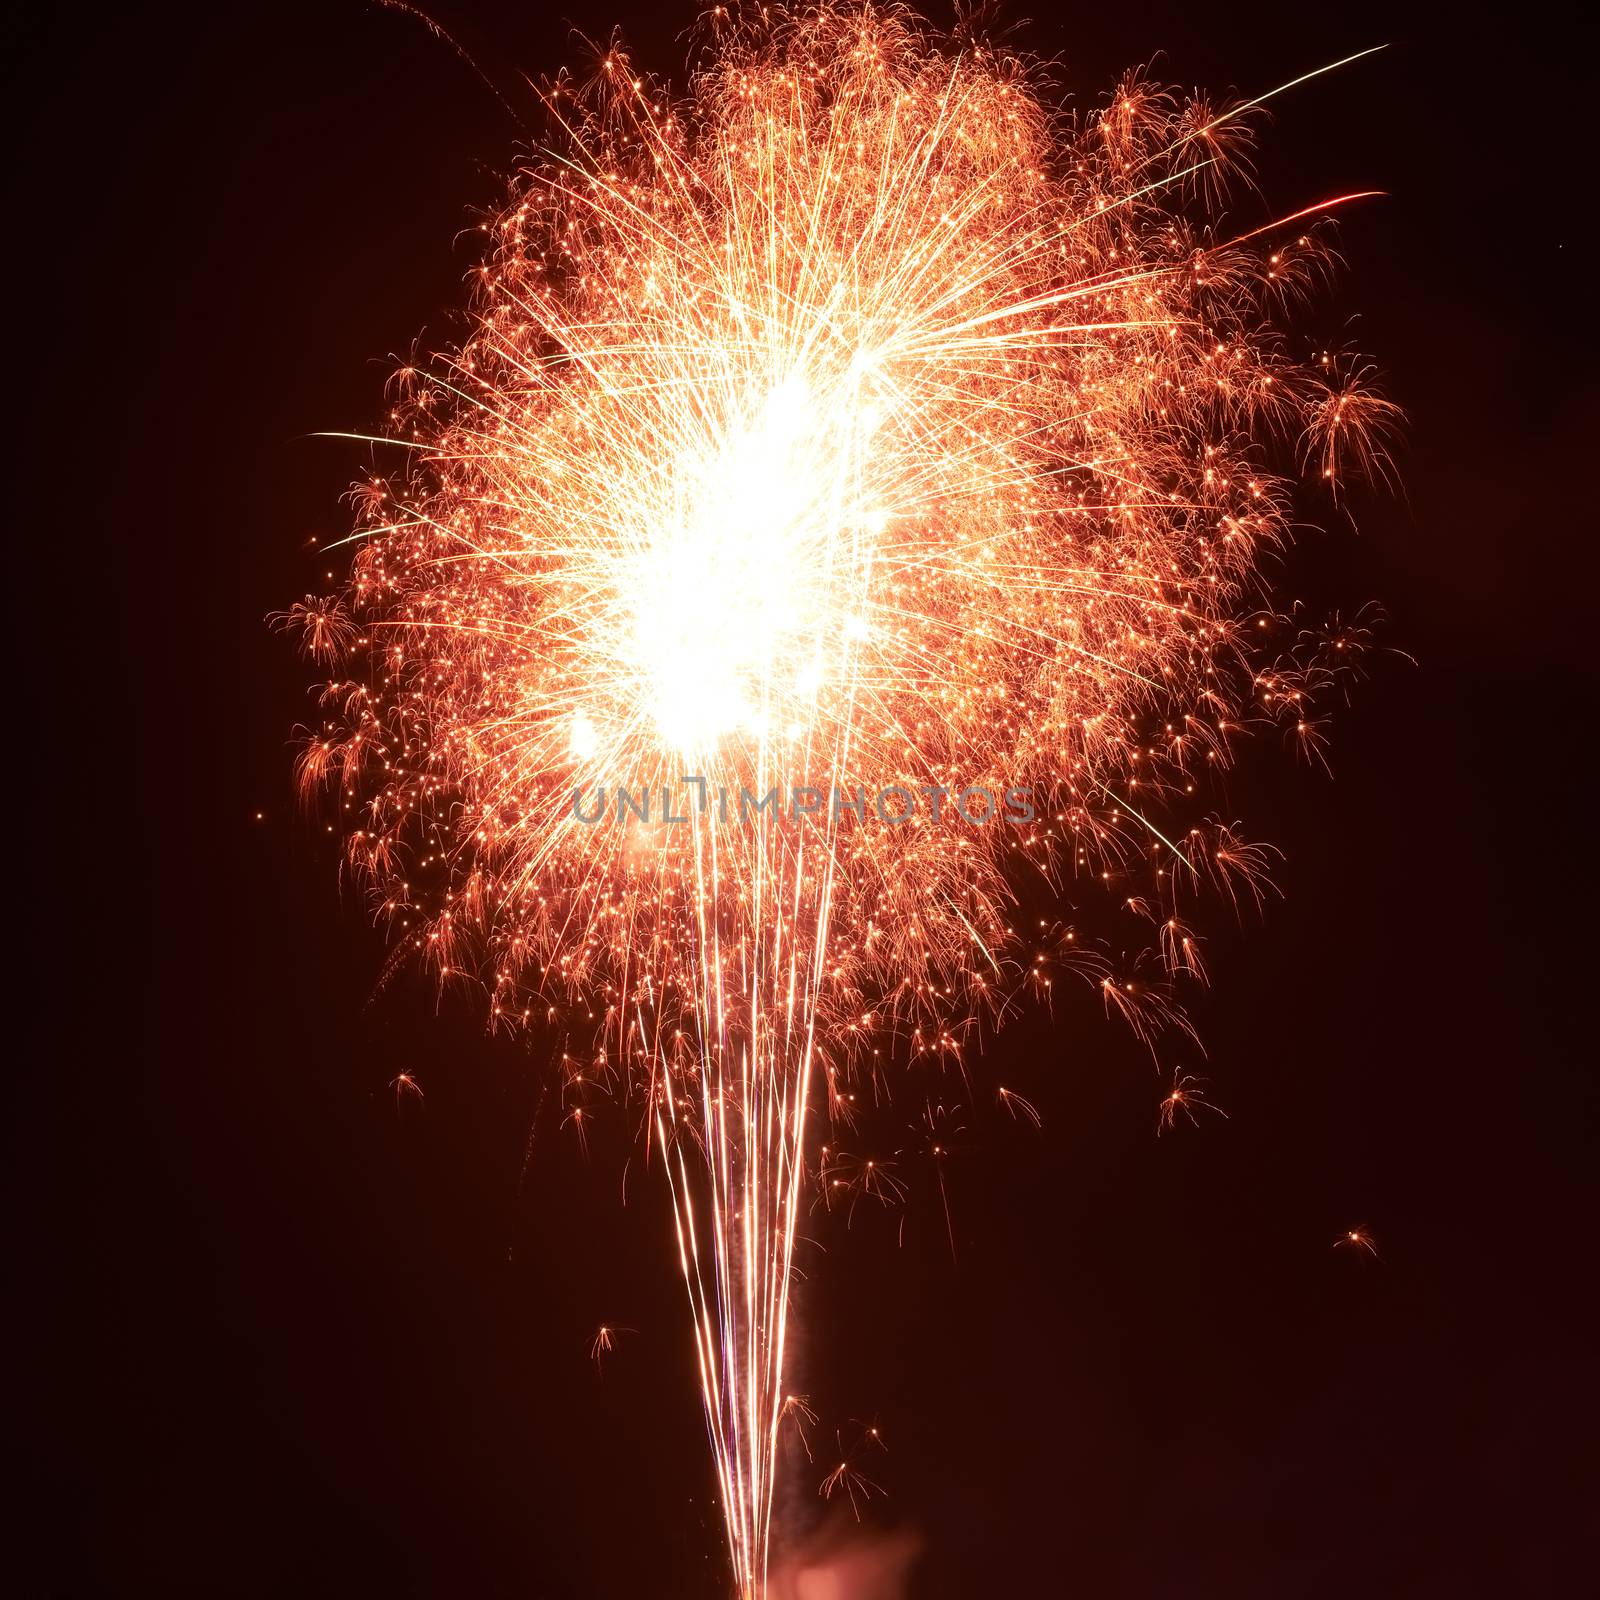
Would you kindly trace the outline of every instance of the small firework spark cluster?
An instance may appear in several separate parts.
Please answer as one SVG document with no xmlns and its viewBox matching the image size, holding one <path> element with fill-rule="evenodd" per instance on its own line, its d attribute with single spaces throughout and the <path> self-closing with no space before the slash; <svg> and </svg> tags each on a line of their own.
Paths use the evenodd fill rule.
<svg viewBox="0 0 1600 1600">
<path fill-rule="evenodd" d="M 633 1105 L 669 1179 L 736 1579 L 744 1595 L 764 1587 L 780 1424 L 797 1414 L 782 1385 L 792 1252 L 820 1144 L 822 1184 L 850 1193 L 887 1180 L 841 1151 L 858 1078 L 901 1051 L 954 1064 L 971 1021 L 1070 967 L 1145 1037 L 1181 1018 L 1172 983 L 1202 973 L 1187 907 L 1207 887 L 1255 889 L 1264 857 L 1205 814 L 1205 788 L 1248 723 L 1279 720 L 1314 749 L 1310 695 L 1362 642 L 1354 629 L 1286 665 L 1261 658 L 1259 554 L 1284 538 L 1288 490 L 1268 469 L 1274 435 L 1322 476 L 1373 463 L 1390 409 L 1346 361 L 1292 355 L 1276 325 L 1327 262 L 1307 213 L 1230 240 L 1214 224 L 1223 179 L 1247 146 L 1249 118 L 1130 78 L 1098 112 L 1068 124 L 1046 110 L 1025 67 L 981 43 L 937 41 L 892 9 L 826 6 L 745 29 L 714 13 L 705 65 L 677 101 L 612 50 L 583 89 L 558 81 L 547 94 L 560 148 L 520 175 L 488 235 L 465 340 L 453 352 L 396 374 L 387 445 L 400 467 L 362 483 L 349 587 L 289 613 L 331 678 L 299 768 L 305 787 L 340 797 L 352 863 L 400 941 L 504 1027 L 555 1020 L 589 1042 L 562 1057 L 574 1116 L 600 1096 Z M 1040 811 L 1022 828 L 868 827 L 846 807 L 801 830 L 762 815 L 743 828 L 581 825 L 572 797 L 604 780 L 659 792 L 688 776 L 730 793 L 859 780 L 875 790 L 1028 786 Z M 1148 927 L 1150 956 L 1119 965 L 1077 941 L 1019 935 L 1015 882 L 1106 884 Z M 1162 1122 L 1206 1102 L 1177 1078 Z"/>
</svg>

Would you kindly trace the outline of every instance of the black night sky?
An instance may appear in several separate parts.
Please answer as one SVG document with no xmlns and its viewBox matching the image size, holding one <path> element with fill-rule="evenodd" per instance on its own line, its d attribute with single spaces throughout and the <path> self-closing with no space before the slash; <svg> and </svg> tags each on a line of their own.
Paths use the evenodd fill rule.
<svg viewBox="0 0 1600 1600">
<path fill-rule="evenodd" d="M 449 46 L 397 11 L 333 0 L 235 8 L 15 9 L 5 27 L 11 144 L 8 482 L 21 658 L 10 672 L 15 860 L 8 1181 L 11 1515 L 0 1585 L 15 1595 L 721 1596 L 724 1558 L 665 1203 L 620 1126 L 583 1157 L 540 1101 L 551 1042 L 496 1040 L 420 982 L 378 987 L 385 950 L 337 876 L 333 844 L 290 801 L 291 730 L 309 715 L 304 667 L 264 617 L 326 581 L 308 541 L 340 536 L 361 448 L 311 433 L 373 426 L 392 354 L 447 336 L 474 253 L 470 209 L 494 203 L 522 132 Z M 1175 83 L 1252 94 L 1375 42 L 1391 50 L 1284 96 L 1262 143 L 1260 184 L 1280 212 L 1353 188 L 1389 192 L 1348 212 L 1337 236 L 1348 265 L 1323 324 L 1375 354 L 1409 416 L 1401 498 L 1357 497 L 1358 529 L 1319 508 L 1282 581 L 1316 611 L 1383 603 L 1389 652 L 1336 725 L 1330 779 L 1263 742 L 1230 781 L 1226 806 L 1287 853 L 1265 918 L 1212 926 L 1214 988 L 1197 1006 L 1219 1116 L 1158 1139 L 1151 1060 L 1089 1002 L 1013 1023 L 979 1065 L 949 1177 L 956 1261 L 934 1186 L 921 1183 L 905 1213 L 861 1213 L 806 1259 L 794 1380 L 831 1423 L 875 1416 L 889 1445 L 867 1527 L 920 1539 L 912 1597 L 1060 1594 L 1112 1600 L 1561 1595 L 1587 1566 L 1594 1511 L 1593 785 L 1594 657 L 1593 26 L 1524 5 L 1487 29 L 1402 6 L 1046 4 L 1017 36 L 1087 102 L 1141 61 Z M 688 7 L 572 10 L 461 0 L 435 12 L 531 120 L 522 74 L 549 74 L 618 21 L 647 66 L 681 69 Z M 1042 1108 L 1042 1134 L 995 1114 L 990 1084 L 1013 1083 Z M 601 1321 L 633 1327 L 598 1378 L 586 1346 Z M 1330 1246 L 1358 1224 L 1379 1242 L 1377 1261 Z M 817 1520 L 813 1472 L 791 1488 L 794 1518 Z M 404 1069 L 427 1096 L 398 1106 L 389 1082 Z"/>
</svg>

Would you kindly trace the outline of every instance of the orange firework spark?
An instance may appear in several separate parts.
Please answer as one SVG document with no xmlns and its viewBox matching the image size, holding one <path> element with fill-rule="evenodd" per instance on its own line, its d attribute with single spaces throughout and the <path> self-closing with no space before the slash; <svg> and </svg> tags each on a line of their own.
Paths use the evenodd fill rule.
<svg viewBox="0 0 1600 1600">
<path fill-rule="evenodd" d="M 1157 1130 L 1158 1134 L 1171 1130 L 1177 1125 L 1177 1120 L 1181 1115 L 1192 1125 L 1197 1125 L 1196 1108 L 1212 1111 L 1225 1118 L 1228 1114 L 1202 1096 L 1207 1084 L 1204 1078 L 1174 1070 L 1171 1090 L 1162 1098 L 1159 1106 Z"/>
<path fill-rule="evenodd" d="M 1264 858 L 1222 824 L 1175 819 L 1252 720 L 1306 721 L 1305 675 L 1260 656 L 1258 553 L 1284 538 L 1288 491 L 1266 468 L 1267 436 L 1296 441 L 1317 475 L 1380 465 L 1383 408 L 1363 368 L 1291 360 L 1273 321 L 1326 259 L 1306 212 L 1233 241 L 1214 224 L 1221 180 L 1247 147 L 1248 106 L 1222 112 L 1131 77 L 1100 112 L 1069 125 L 1045 110 L 1023 65 L 981 44 L 948 48 L 895 9 L 827 6 L 743 30 L 714 13 L 712 48 L 686 99 L 675 100 L 611 50 L 589 86 L 550 89 L 558 148 L 519 177 L 478 269 L 469 334 L 456 351 L 397 375 L 387 445 L 404 464 L 361 485 L 352 575 L 341 597 L 305 600 L 287 617 L 333 674 L 299 774 L 341 796 L 351 858 L 398 937 L 447 983 L 479 994 L 492 1025 L 555 1024 L 586 1043 L 562 1059 L 568 1121 L 582 1134 L 588 1086 L 625 1085 L 669 1182 L 733 1564 L 741 1595 L 763 1592 L 776 1470 L 791 1265 L 815 1122 L 850 1123 L 863 1063 L 875 1073 L 892 1046 L 959 1062 L 968 1028 L 1059 964 L 1081 974 L 1146 1038 L 1179 1015 L 1171 983 L 1201 966 L 1177 907 L 1206 883 L 1255 894 Z M 1157 930 L 1148 958 L 1116 962 L 1063 938 L 1056 956 L 1023 950 L 1011 922 L 1018 866 L 1047 880 L 1102 880 Z M 834 1160 L 821 1170 L 850 1200 L 896 1198 L 891 1174 Z M 834 1485 L 871 1491 L 846 1460 Z M 1031 1103 L 1002 1090 L 1007 1109 L 1038 1121 Z"/>
<path fill-rule="evenodd" d="M 604 1358 L 615 1349 L 618 1336 L 635 1333 L 635 1329 L 602 1323 L 596 1331 L 589 1344 L 589 1357 L 594 1361 L 597 1371 L 603 1373 Z"/>
<path fill-rule="evenodd" d="M 885 1492 L 882 1487 L 863 1472 L 859 1464 L 863 1452 L 872 1447 L 882 1450 L 887 1448 L 876 1425 L 856 1423 L 855 1427 L 857 1438 L 853 1448 L 844 1447 L 842 1433 L 835 1433 L 840 1459 L 819 1484 L 819 1495 L 826 1500 L 841 1490 L 846 1494 L 854 1517 L 859 1522 L 861 1518 L 861 1505 Z"/>
<path fill-rule="evenodd" d="M 1376 1243 L 1371 1234 L 1363 1227 L 1356 1227 L 1344 1231 L 1333 1242 L 1333 1248 L 1370 1256 L 1376 1258 L 1379 1253 Z"/>
</svg>

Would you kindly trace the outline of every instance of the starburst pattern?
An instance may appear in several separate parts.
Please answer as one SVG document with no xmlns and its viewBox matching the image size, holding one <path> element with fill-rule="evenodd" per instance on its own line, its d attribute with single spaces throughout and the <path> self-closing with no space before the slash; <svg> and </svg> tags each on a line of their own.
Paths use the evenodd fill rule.
<svg viewBox="0 0 1600 1600">
<path fill-rule="evenodd" d="M 1266 856 L 1202 814 L 1204 787 L 1251 721 L 1306 722 L 1305 673 L 1264 656 L 1259 554 L 1284 539 L 1289 491 L 1268 469 L 1274 436 L 1322 472 L 1381 465 L 1385 407 L 1358 366 L 1293 361 L 1273 320 L 1323 262 L 1313 208 L 1233 239 L 1213 221 L 1226 174 L 1248 149 L 1248 115 L 1181 100 L 1137 76 L 1078 124 L 1051 115 L 1019 62 L 978 43 L 950 49 L 892 9 L 827 7 L 735 29 L 724 16 L 688 98 L 675 100 L 612 49 L 587 87 L 552 86 L 555 150 L 520 175 L 506 210 L 487 224 L 467 337 L 452 354 L 405 368 L 384 442 L 402 464 L 360 486 L 349 587 L 285 616 L 334 672 L 299 767 L 306 789 L 332 788 L 377 915 L 448 984 L 476 993 L 492 1026 L 557 1024 L 584 1044 L 563 1055 L 565 1119 L 584 1138 L 586 1103 L 636 1106 L 669 1180 L 735 1574 L 743 1595 L 763 1589 L 780 1421 L 801 1416 L 781 1386 L 791 1267 L 815 1110 L 848 1127 L 863 1064 L 876 1074 L 892 1050 L 959 1062 L 971 1021 L 1075 971 L 1145 1038 L 1182 1017 L 1172 983 L 1203 970 L 1179 908 L 1209 883 L 1233 898 L 1259 895 Z M 1155 931 L 1148 958 L 1022 939 L 1014 925 L 1016 875 L 1110 883 Z M 897 1200 L 900 1182 L 881 1164 L 834 1155 L 820 1169 L 848 1205 Z M 916 816 L 895 825 L 874 804 L 884 792 L 907 796 Z M 875 1489 L 846 1459 L 831 1480 L 856 1498 Z M 1032 1103 L 1003 1090 L 1005 1109 L 1037 1123 Z"/>
</svg>

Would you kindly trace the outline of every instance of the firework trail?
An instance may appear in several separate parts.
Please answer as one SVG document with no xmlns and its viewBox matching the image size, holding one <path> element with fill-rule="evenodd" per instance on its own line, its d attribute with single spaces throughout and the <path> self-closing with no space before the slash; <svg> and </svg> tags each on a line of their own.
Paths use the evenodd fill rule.
<svg viewBox="0 0 1600 1600">
<path fill-rule="evenodd" d="M 1212 224 L 1223 178 L 1247 148 L 1249 119 L 1130 78 L 1099 112 L 1069 125 L 1046 111 L 1024 66 L 980 44 L 937 40 L 895 9 L 826 7 L 741 28 L 714 12 L 705 64 L 677 101 L 611 50 L 582 88 L 560 80 L 546 94 L 557 133 L 489 223 L 465 341 L 452 354 L 396 374 L 386 445 L 397 467 L 361 483 L 349 586 L 287 614 L 330 673 L 299 775 L 343 802 L 350 858 L 401 947 L 482 1000 L 491 1025 L 563 1029 L 566 1119 L 614 1098 L 633 1106 L 669 1186 L 734 1574 L 742 1596 L 766 1586 L 793 1249 L 823 1137 L 822 1177 L 881 1198 L 892 1179 L 838 1151 L 861 1076 L 899 1049 L 958 1063 L 967 1027 L 1058 970 L 1076 971 L 1145 1037 L 1179 1018 L 1172 981 L 1199 968 L 1185 907 L 1208 884 L 1253 889 L 1261 855 L 1189 809 L 1245 724 L 1280 715 L 1301 731 L 1324 666 L 1263 662 L 1258 554 L 1283 538 L 1287 499 L 1261 444 L 1278 435 L 1323 474 L 1378 461 L 1388 405 L 1339 359 L 1292 360 L 1273 323 L 1325 264 L 1307 213 L 1233 243 Z M 1152 933 L 1148 960 L 1018 937 L 1011 884 L 1025 875 L 1132 883 Z"/>
</svg>

